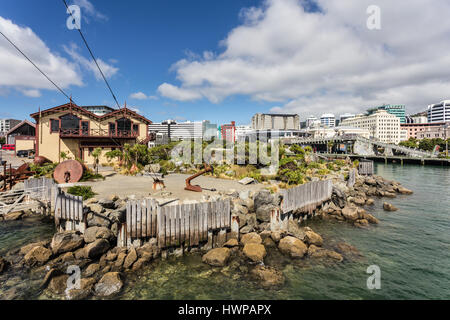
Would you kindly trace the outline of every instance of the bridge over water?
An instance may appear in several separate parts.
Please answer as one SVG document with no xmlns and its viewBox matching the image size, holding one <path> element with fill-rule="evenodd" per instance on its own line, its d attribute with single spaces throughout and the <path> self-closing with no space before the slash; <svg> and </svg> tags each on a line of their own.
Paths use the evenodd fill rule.
<svg viewBox="0 0 450 320">
<path fill-rule="evenodd" d="M 369 139 L 356 135 L 342 135 L 328 138 L 287 138 L 283 140 L 283 144 L 290 145 L 294 144 L 303 145 L 310 145 L 320 152 L 330 152 L 329 147 L 330 142 L 333 144 L 335 151 L 344 151 L 342 150 L 337 150 L 336 146 L 340 144 L 345 145 L 345 149 L 344 154 L 352 154 L 362 156 L 389 156 L 387 157 L 402 155 L 410 158 L 421 159 L 428 159 L 437 158 L 437 154 L 416 149 L 382 142 L 374 139 Z M 384 150 L 380 153 L 379 149 L 383 149 Z"/>
</svg>

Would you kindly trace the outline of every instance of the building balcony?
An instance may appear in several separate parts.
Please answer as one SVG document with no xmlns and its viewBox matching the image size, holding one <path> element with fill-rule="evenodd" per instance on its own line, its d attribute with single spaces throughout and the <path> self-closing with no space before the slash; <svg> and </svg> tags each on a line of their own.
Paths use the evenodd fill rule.
<svg viewBox="0 0 450 320">
<path fill-rule="evenodd" d="M 88 129 L 90 130 L 82 129 L 60 129 L 60 138 L 64 139 L 65 138 L 103 138 L 126 139 L 135 139 L 139 137 L 139 133 L 137 131 L 127 130 L 119 130 L 111 131 L 104 129 Z"/>
</svg>

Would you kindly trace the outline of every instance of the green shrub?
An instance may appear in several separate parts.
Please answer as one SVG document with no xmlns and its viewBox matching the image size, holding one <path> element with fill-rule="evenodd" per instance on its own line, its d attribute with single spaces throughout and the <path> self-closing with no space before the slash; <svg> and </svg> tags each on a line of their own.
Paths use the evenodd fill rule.
<svg viewBox="0 0 450 320">
<path fill-rule="evenodd" d="M 67 193 L 77 196 L 82 196 L 84 201 L 85 200 L 92 198 L 97 194 L 93 192 L 91 187 L 89 186 L 74 186 L 69 188 L 68 187 Z"/>
</svg>

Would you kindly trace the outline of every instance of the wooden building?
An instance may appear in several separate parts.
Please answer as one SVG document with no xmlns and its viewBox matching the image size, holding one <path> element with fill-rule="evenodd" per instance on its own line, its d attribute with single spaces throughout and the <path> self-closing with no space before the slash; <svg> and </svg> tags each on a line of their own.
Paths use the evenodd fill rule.
<svg viewBox="0 0 450 320">
<path fill-rule="evenodd" d="M 126 107 L 112 111 L 103 115 L 97 115 L 71 102 L 67 104 L 44 110 L 31 114 L 31 117 L 35 119 L 36 123 L 36 155 L 43 156 L 54 162 L 61 162 L 61 152 L 63 152 L 72 159 L 77 158 L 81 159 L 87 164 L 93 164 L 94 160 L 91 154 L 94 149 L 99 147 L 104 150 L 100 158 L 100 163 L 106 162 L 105 152 L 117 149 L 122 149 L 125 144 L 148 143 L 148 125 L 153 122 Z"/>
<path fill-rule="evenodd" d="M 6 144 L 15 144 L 15 152 L 23 150 L 35 150 L 36 129 L 35 124 L 27 120 L 24 120 L 12 128 L 7 132 L 5 137 L 6 139 Z"/>
</svg>

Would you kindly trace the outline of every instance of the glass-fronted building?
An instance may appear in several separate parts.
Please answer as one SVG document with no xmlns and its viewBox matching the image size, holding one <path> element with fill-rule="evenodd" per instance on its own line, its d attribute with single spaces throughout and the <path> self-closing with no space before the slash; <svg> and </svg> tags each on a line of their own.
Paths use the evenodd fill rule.
<svg viewBox="0 0 450 320">
<path fill-rule="evenodd" d="M 376 111 L 381 110 L 385 110 L 389 113 L 394 115 L 400 118 L 400 123 L 406 123 L 405 105 L 398 105 L 386 104 L 388 105 L 384 105 L 368 109 L 367 111 L 369 116 L 375 113 Z"/>
</svg>

